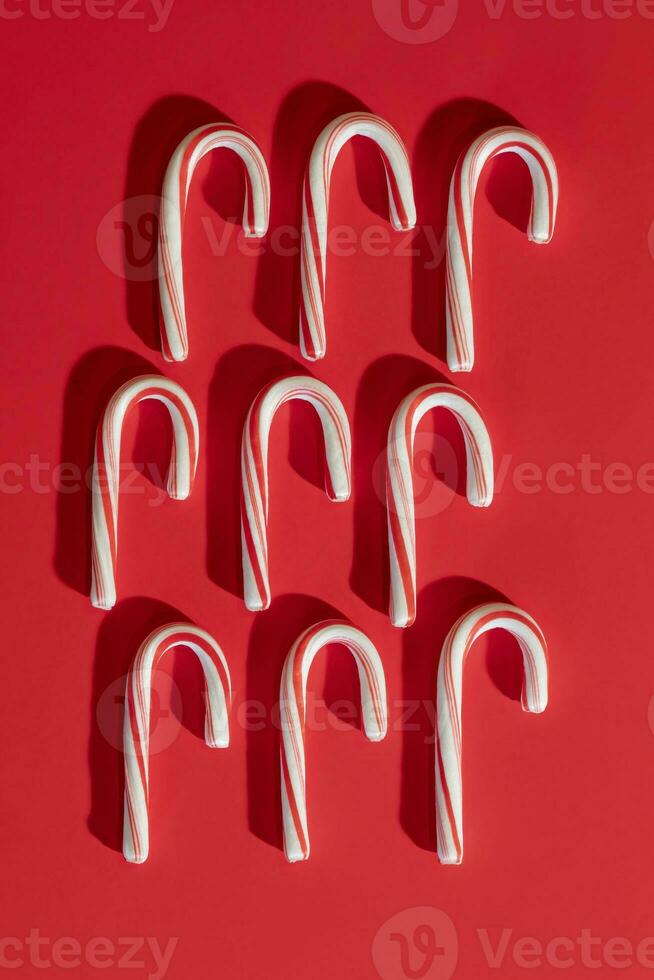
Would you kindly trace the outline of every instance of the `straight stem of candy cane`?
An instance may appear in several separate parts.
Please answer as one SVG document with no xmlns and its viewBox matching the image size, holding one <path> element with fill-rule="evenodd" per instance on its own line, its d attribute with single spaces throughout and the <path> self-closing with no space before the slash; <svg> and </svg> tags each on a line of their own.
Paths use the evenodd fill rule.
<svg viewBox="0 0 654 980">
<path fill-rule="evenodd" d="M 347 623 L 333 620 L 321 622 L 304 632 L 292 647 L 283 667 L 280 690 L 281 754 L 281 788 L 285 854 L 289 863 L 308 859 L 310 851 L 306 799 L 306 695 L 308 674 L 316 655 L 328 644 L 344 644 L 355 659 L 360 683 L 362 722 L 366 737 L 373 742 L 384 738 L 387 728 L 386 684 L 382 662 L 374 645 L 362 632 Z"/>
<path fill-rule="evenodd" d="M 438 667 L 437 686 L 436 810 L 437 848 L 440 862 L 444 864 L 460 864 L 463 856 L 462 779 L 462 679 L 464 662 L 476 639 L 490 630 L 499 628 L 507 631 L 517 639 L 523 658 L 524 676 L 522 692 L 522 709 L 532 713 L 540 713 L 546 709 L 548 682 L 547 647 L 543 633 L 533 619 L 517 607 L 504 603 L 489 603 L 477 607 L 460 618 L 450 631 L 443 645 Z"/>
<path fill-rule="evenodd" d="M 118 548 L 118 502 L 120 483 L 120 456 L 123 421 L 128 411 L 141 400 L 161 401 L 169 412 L 173 428 L 173 444 L 167 480 L 167 492 L 171 498 L 183 500 L 190 494 L 196 470 L 199 440 L 199 428 L 196 410 L 189 396 L 180 385 L 163 377 L 152 375 L 134 378 L 119 388 L 110 400 L 98 424 L 95 443 L 92 485 L 92 563 L 91 604 L 99 609 L 112 609 L 116 600 L 116 572 Z"/>
<path fill-rule="evenodd" d="M 188 338 L 183 280 L 182 245 L 188 192 L 194 172 L 200 160 L 209 152 L 222 148 L 231 150 L 243 161 L 245 176 L 245 200 L 243 218 L 243 229 L 246 237 L 262 237 L 268 229 L 270 205 L 270 184 L 267 166 L 262 153 L 256 142 L 238 126 L 222 122 L 203 126 L 193 131 L 179 144 L 170 161 L 164 178 L 159 226 L 158 261 L 162 353 L 167 361 L 182 361 L 188 357 Z"/>
<path fill-rule="evenodd" d="M 129 863 L 142 863 L 147 859 L 149 851 L 149 764 L 152 675 L 163 655 L 175 647 L 184 646 L 192 650 L 200 662 L 204 677 L 205 721 L 205 741 L 210 748 L 223 748 L 229 746 L 229 728 L 228 715 L 231 696 L 231 683 L 227 663 L 220 647 L 209 633 L 189 623 L 175 623 L 154 630 L 142 644 L 130 668 L 126 685 L 123 747 L 125 771 L 123 854 Z"/>
<path fill-rule="evenodd" d="M 410 164 L 403 142 L 393 127 L 380 117 L 362 111 L 339 116 L 323 129 L 313 148 L 304 178 L 301 244 L 301 302 L 299 324 L 301 354 L 308 360 L 318 360 L 326 355 L 325 307 L 328 211 L 331 174 L 336 159 L 343 146 L 355 136 L 363 136 L 373 141 L 379 149 L 385 170 L 391 223 L 396 230 L 405 231 L 414 227 L 416 219 Z"/>
<path fill-rule="evenodd" d="M 530 241 L 540 244 L 550 242 L 554 231 L 558 199 L 558 179 L 556 166 L 551 153 L 540 138 L 521 128 L 501 127 L 488 131 L 475 140 L 458 160 L 450 185 L 447 224 L 446 270 L 446 306 L 447 360 L 450 371 L 471 371 L 474 363 L 474 346 L 472 280 L 473 222 L 475 196 L 479 179 L 486 163 L 500 154 L 513 153 L 523 159 L 530 173 L 532 188 L 532 204 L 527 233 Z"/>
<path fill-rule="evenodd" d="M 416 537 L 413 480 L 413 457 L 415 434 L 420 421 L 429 410 L 443 407 L 453 414 L 464 436 L 467 462 L 467 497 L 470 504 L 477 507 L 488 507 L 492 501 L 494 483 L 492 447 L 488 432 L 477 404 L 462 390 L 446 384 L 435 383 L 422 386 L 405 397 L 394 414 L 389 430 L 387 446 L 387 468 L 386 491 L 390 573 L 390 591 L 389 614 L 393 626 L 406 627 L 414 623 L 416 612 Z"/>
<path fill-rule="evenodd" d="M 348 500 L 351 490 L 351 440 L 349 422 L 344 408 L 339 398 L 327 385 L 310 377 L 292 376 L 271 383 L 260 392 L 250 408 L 243 431 L 241 453 L 242 490 L 241 495 L 241 530 L 244 597 L 247 608 L 256 611 L 268 608 L 270 601 L 268 562 L 267 525 L 269 502 L 267 464 L 269 436 L 274 416 L 281 405 L 291 400 L 307 401 L 315 410 L 322 424 L 325 452 L 325 490 L 330 500 L 340 502 Z"/>
</svg>

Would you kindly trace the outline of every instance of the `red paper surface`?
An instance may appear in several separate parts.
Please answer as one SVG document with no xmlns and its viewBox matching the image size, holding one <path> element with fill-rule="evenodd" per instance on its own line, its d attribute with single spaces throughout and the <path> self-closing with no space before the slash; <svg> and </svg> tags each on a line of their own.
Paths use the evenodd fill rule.
<svg viewBox="0 0 654 980">
<path fill-rule="evenodd" d="M 0 785 L 2 872 L 0 967 L 22 976 L 122 974 L 178 978 L 446 978 L 581 976 L 631 966 L 630 976 L 648 976 L 654 964 L 651 915 L 654 679 L 649 622 L 654 514 L 652 410 L 654 154 L 648 108 L 652 79 L 652 11 L 643 3 L 404 5 L 400 1 L 243 4 L 175 1 L 164 23 L 145 1 L 99 5 L 8 0 L 2 9 L 3 175 L 2 577 L 4 648 Z M 444 362 L 444 269 L 442 243 L 449 180 L 456 155 L 482 129 L 512 119 L 544 138 L 558 163 L 561 192 L 555 237 L 545 248 L 526 241 L 530 185 L 521 162 L 501 158 L 483 175 L 475 215 L 476 369 L 453 378 L 482 406 L 496 454 L 497 493 L 490 510 L 474 510 L 465 501 L 462 441 L 445 417 L 427 418 L 418 433 L 418 619 L 405 633 L 389 625 L 382 457 L 389 420 L 401 397 L 424 380 L 449 378 Z M 308 369 L 297 350 L 298 255 L 281 227 L 298 228 L 303 167 L 320 127 L 340 112 L 363 106 L 392 122 L 405 140 L 412 163 L 420 231 L 398 236 L 388 225 L 382 167 L 373 147 L 355 142 L 344 149 L 333 174 L 330 225 L 347 229 L 328 257 L 327 358 L 310 369 L 341 396 L 352 424 L 354 492 L 349 504 L 331 505 L 322 491 L 320 432 L 308 406 L 281 409 L 271 437 L 270 610 L 250 615 L 241 598 L 238 442 L 247 407 L 263 383 L 281 373 Z M 95 421 L 118 382 L 145 370 L 161 372 L 184 385 L 198 407 L 202 448 L 196 484 L 188 502 L 169 501 L 144 473 L 120 502 L 117 607 L 105 614 L 89 606 L 89 493 L 55 490 L 90 465 Z M 230 749 L 212 752 L 203 745 L 199 669 L 185 650 L 163 664 L 155 728 L 161 745 L 151 762 L 151 855 L 144 867 L 122 861 L 121 681 L 142 639 L 155 626 L 182 616 L 211 630 L 227 654 L 234 688 Z M 335 714 L 358 696 L 354 665 L 343 650 L 329 650 L 315 663 L 309 683 L 318 719 L 307 738 L 310 861 L 290 867 L 282 855 L 275 705 L 283 659 L 301 629 L 336 611 L 369 634 L 381 652 L 388 678 L 390 731 L 384 743 L 368 744 L 357 720 L 339 724 Z M 500 594 L 534 615 L 550 642 L 550 705 L 542 717 L 519 710 L 521 667 L 516 644 L 499 634 L 479 642 L 466 667 L 464 689 L 464 863 L 441 868 L 435 855 L 433 737 L 436 666 L 444 635 L 463 609 Z M 169 153 L 192 127 L 224 117 L 253 133 L 269 162 L 272 185 L 271 233 L 262 247 L 244 243 L 239 227 L 243 178 L 227 153 L 202 161 L 191 189 L 184 249 L 190 356 L 186 364 L 163 364 L 154 313 L 152 213 Z M 162 407 L 143 406 L 125 423 L 124 461 L 165 469 L 170 436 Z M 385 236 L 378 256 L 365 242 L 373 227 Z"/>
</svg>

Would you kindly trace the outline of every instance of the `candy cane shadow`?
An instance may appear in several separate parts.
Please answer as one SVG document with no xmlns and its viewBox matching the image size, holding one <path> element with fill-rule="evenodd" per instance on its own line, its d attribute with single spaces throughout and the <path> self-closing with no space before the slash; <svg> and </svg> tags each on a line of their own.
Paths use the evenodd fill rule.
<svg viewBox="0 0 654 980">
<path fill-rule="evenodd" d="M 264 385 L 284 375 L 310 375 L 305 365 L 272 348 L 258 345 L 242 345 L 231 350 L 218 361 L 210 386 L 207 419 L 207 573 L 216 584 L 240 598 L 243 594 L 240 521 L 241 466 L 240 455 L 242 431 L 251 404 Z M 290 416 L 290 437 L 289 460 L 293 469 L 311 484 L 323 490 L 323 452 L 320 426 L 311 407 L 305 404 L 293 403 L 281 408 L 272 428 L 269 452 L 270 459 L 275 452 L 275 431 L 281 424 L 281 416 L 287 411 Z M 274 521 L 275 489 L 271 486 L 270 519 Z M 274 568 L 275 555 L 270 560 Z"/>
<path fill-rule="evenodd" d="M 79 477 L 79 485 L 73 492 L 56 492 L 56 530 L 54 568 L 61 581 L 82 594 L 88 594 L 90 587 L 91 523 L 91 500 L 90 483 L 87 477 L 93 464 L 95 434 L 98 422 L 109 399 L 122 383 L 141 374 L 159 374 L 158 370 L 140 356 L 117 347 L 104 346 L 85 354 L 74 366 L 67 380 L 63 400 L 63 416 L 60 459 L 62 465 L 75 467 Z M 156 459 L 161 462 L 159 473 L 166 473 L 168 461 L 165 452 L 169 451 L 171 436 L 169 425 L 149 427 L 150 433 L 149 453 L 144 453 L 142 430 L 139 426 L 134 456 L 149 461 L 156 446 Z"/>
<path fill-rule="evenodd" d="M 283 850 L 283 840 L 281 810 L 279 701 L 282 667 L 292 645 L 304 630 L 324 619 L 345 618 L 339 611 L 318 599 L 300 594 L 288 594 L 273 599 L 268 610 L 256 613 L 249 639 L 246 667 L 246 696 L 248 701 L 270 708 L 276 706 L 273 712 L 266 710 L 265 719 L 257 725 L 248 725 L 246 756 L 247 760 L 248 814 L 249 829 L 254 836 L 277 849 Z M 309 688 L 315 697 L 323 696 L 328 706 L 341 698 L 356 704 L 358 699 L 356 669 L 343 650 L 332 648 L 326 651 L 325 681 L 322 696 L 312 676 L 319 673 L 318 663 L 309 679 Z M 313 778 L 309 767 L 309 781 Z"/>
<path fill-rule="evenodd" d="M 89 830 L 97 839 L 113 850 L 122 851 L 124 772 L 122 741 L 124 710 L 124 678 L 142 642 L 154 628 L 178 621 L 189 621 L 188 617 L 175 608 L 144 596 L 121 600 L 101 621 L 95 651 L 90 712 L 90 733 L 88 753 L 91 784 L 91 807 L 88 819 Z M 179 657 L 175 651 L 168 656 L 173 660 L 173 689 L 181 694 L 184 711 L 183 722 L 178 704 L 164 707 L 168 729 L 167 743 L 173 740 L 182 723 L 202 739 L 201 679 L 195 673 L 194 658 L 185 650 Z M 169 715 L 174 709 L 175 717 Z"/>
<path fill-rule="evenodd" d="M 414 253 L 412 267 L 412 332 L 424 350 L 446 361 L 445 314 L 445 248 L 449 185 L 458 157 L 476 137 L 488 129 L 500 125 L 520 125 L 515 119 L 498 107 L 480 100 L 464 98 L 451 101 L 438 108 L 427 118 L 417 138 L 412 166 L 415 201 L 420 223 L 413 242 Z M 507 154 L 491 165 L 486 188 L 487 198 L 496 213 L 522 231 L 526 230 L 530 207 L 530 183 L 528 175 L 518 173 L 525 165 L 512 154 Z"/>
<path fill-rule="evenodd" d="M 301 225 L 303 177 L 315 140 L 325 126 L 340 114 L 353 111 L 370 111 L 360 100 L 342 88 L 317 80 L 310 80 L 296 87 L 284 99 L 275 120 L 269 166 L 272 187 L 270 229 L 292 229 L 293 237 L 279 242 L 269 241 L 259 260 L 256 277 L 254 311 L 259 320 L 275 334 L 287 341 L 297 344 L 300 288 L 300 274 L 299 233 Z M 366 207 L 387 221 L 387 203 L 384 199 L 386 185 L 379 151 L 367 139 L 356 138 L 351 143 L 358 191 Z M 348 148 L 344 148 L 342 156 L 347 156 Z"/>
<path fill-rule="evenodd" d="M 149 209 L 161 194 L 164 175 L 170 158 L 180 141 L 194 129 L 208 123 L 218 121 L 232 122 L 228 116 L 208 102 L 182 94 L 174 94 L 158 100 L 139 121 L 133 135 L 129 152 L 125 185 L 123 218 L 115 230 L 123 236 L 127 318 L 132 330 L 150 349 L 160 351 L 157 254 L 158 214 L 144 213 L 144 203 Z M 209 170 L 203 186 L 204 200 L 226 220 L 239 222 L 242 211 L 243 179 L 232 153 L 212 153 L 207 164 Z M 193 269 L 188 269 L 186 276 L 192 303 L 192 283 Z M 194 217 L 191 211 L 187 217 L 193 222 Z"/>
<path fill-rule="evenodd" d="M 435 804 L 435 714 L 437 669 L 443 642 L 450 629 L 461 615 L 478 604 L 490 601 L 510 601 L 502 593 L 479 581 L 463 577 L 450 577 L 432 583 L 418 593 L 416 622 L 405 631 L 403 646 L 403 700 L 405 704 L 430 704 L 430 713 L 424 710 L 416 711 L 415 717 L 407 718 L 402 727 L 402 757 L 400 822 L 405 832 L 418 846 L 436 854 Z M 501 692 L 514 700 L 520 700 L 522 679 L 519 652 L 510 638 L 502 637 L 499 631 L 494 631 L 488 638 L 486 666 L 490 677 Z"/>
<path fill-rule="evenodd" d="M 353 427 L 353 560 L 350 575 L 350 585 L 353 591 L 373 609 L 387 613 L 389 584 L 387 526 L 385 491 L 386 453 L 389 427 L 393 414 L 404 397 L 420 385 L 431 382 L 448 383 L 452 382 L 417 359 L 402 355 L 387 355 L 373 362 L 364 372 L 356 394 Z M 457 464 L 454 472 L 444 474 L 453 498 L 457 493 L 465 497 L 466 458 L 462 433 L 451 412 L 430 412 L 435 438 L 444 438 L 453 447 Z M 440 478 L 437 472 L 438 460 L 434 454 L 431 461 L 435 480 Z M 420 526 L 418 535 L 430 532 Z M 426 522 L 417 520 L 419 526 Z M 435 526 L 431 532 L 437 534 Z"/>
</svg>

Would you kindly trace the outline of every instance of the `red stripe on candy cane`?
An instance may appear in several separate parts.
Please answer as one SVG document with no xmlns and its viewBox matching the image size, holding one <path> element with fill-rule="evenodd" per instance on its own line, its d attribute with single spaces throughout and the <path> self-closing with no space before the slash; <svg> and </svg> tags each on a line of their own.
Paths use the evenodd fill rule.
<svg viewBox="0 0 654 980">
<path fill-rule="evenodd" d="M 558 177 L 554 159 L 545 144 L 535 135 L 519 128 L 499 127 L 485 133 L 473 142 L 457 161 L 450 185 L 447 226 L 446 271 L 446 318 L 448 367 L 453 371 L 470 371 L 474 363 L 474 350 L 472 278 L 473 219 L 476 190 L 481 173 L 485 165 L 496 156 L 508 152 L 517 154 L 524 160 L 529 170 L 532 186 L 532 204 L 527 232 L 529 240 L 538 243 L 546 243 L 551 240 L 554 230 L 558 198 Z"/>
<path fill-rule="evenodd" d="M 489 630 L 499 628 L 506 630 L 516 638 L 523 656 L 524 674 L 522 697 L 523 710 L 533 713 L 540 713 L 546 709 L 548 681 L 547 646 L 543 633 L 535 621 L 523 611 L 507 603 L 488 603 L 471 610 L 455 623 L 444 642 L 438 667 L 437 688 L 437 742 L 435 776 L 436 780 L 436 809 L 437 849 L 440 862 L 446 864 L 460 864 L 463 857 L 462 780 L 461 756 L 462 677 L 465 660 L 476 639 Z"/>
<path fill-rule="evenodd" d="M 465 392 L 453 386 L 438 383 L 422 386 L 405 397 L 394 414 L 388 432 L 386 491 L 390 573 L 390 592 L 389 615 L 394 626 L 410 627 L 416 616 L 416 545 L 413 482 L 413 455 L 415 432 L 422 417 L 431 409 L 445 408 L 453 414 L 463 432 L 467 459 L 467 498 L 473 506 L 485 507 L 491 503 L 493 495 L 493 459 L 490 438 L 478 406 Z"/>
<path fill-rule="evenodd" d="M 305 731 L 307 678 L 315 656 L 328 644 L 343 644 L 352 654 L 356 662 L 360 684 L 362 721 L 366 737 L 373 742 L 384 738 L 387 727 L 386 685 L 382 662 L 375 647 L 365 634 L 345 622 L 330 620 L 313 625 L 299 637 L 289 653 L 283 667 L 280 688 L 280 711 L 281 737 L 280 756 L 284 849 L 289 863 L 308 859 L 310 851 L 306 799 L 306 735 Z"/>
<path fill-rule="evenodd" d="M 98 424 L 95 447 L 92 486 L 92 568 L 91 601 L 96 608 L 111 609 L 116 602 L 116 575 L 118 540 L 117 528 L 120 475 L 120 448 L 124 418 L 134 405 L 143 400 L 154 400 L 162 402 L 168 410 L 173 426 L 173 442 L 167 480 L 167 492 L 173 499 L 185 499 L 191 491 L 197 465 L 199 434 L 197 414 L 191 399 L 181 386 L 165 378 L 157 376 L 142 376 L 127 382 L 111 398 Z"/>
<path fill-rule="evenodd" d="M 261 391 L 251 406 L 244 426 L 241 449 L 241 514 L 244 597 L 247 608 L 254 611 L 268 608 L 270 601 L 268 570 L 267 526 L 269 503 L 267 473 L 267 459 L 269 436 L 274 417 L 279 407 L 286 402 L 297 399 L 309 402 L 318 414 L 322 425 L 325 449 L 325 489 L 330 501 L 339 502 L 349 499 L 351 487 L 351 441 L 349 424 L 345 410 L 339 398 L 328 386 L 310 377 L 294 376 L 275 381 Z"/>
<path fill-rule="evenodd" d="M 175 647 L 185 646 L 192 650 L 199 659 L 204 675 L 205 724 L 205 742 L 211 748 L 223 748 L 229 745 L 228 711 L 231 699 L 231 684 L 228 666 L 220 647 L 210 634 L 196 626 L 186 623 L 175 623 L 154 630 L 142 644 L 130 668 L 127 679 L 123 739 L 125 778 L 123 841 L 123 855 L 129 863 L 142 863 L 147 859 L 149 851 L 149 752 L 152 675 L 163 655 Z"/>
<path fill-rule="evenodd" d="M 249 237 L 262 237 L 268 229 L 270 205 L 270 183 L 266 162 L 258 145 L 250 136 L 237 126 L 225 123 L 215 123 L 195 129 L 182 141 L 173 154 L 164 177 L 160 218 L 158 250 L 159 278 L 159 304 L 161 316 L 161 345 L 164 358 L 170 361 L 182 361 L 188 356 L 188 342 L 183 281 L 182 244 L 188 191 L 197 164 L 208 152 L 223 148 L 231 150 L 243 161 L 245 176 L 245 197 L 243 219 L 244 233 Z"/>
<path fill-rule="evenodd" d="M 305 174 L 303 190 L 303 207 L 300 260 L 302 297 L 299 318 L 301 354 L 310 361 L 324 357 L 326 349 L 325 311 L 327 230 L 331 173 L 335 161 L 344 144 L 356 136 L 364 136 L 376 143 L 381 155 L 387 180 L 390 220 L 396 230 L 404 231 L 414 227 L 416 218 L 410 165 L 404 144 L 395 130 L 384 120 L 368 113 L 355 112 L 339 116 L 324 129 L 316 141 Z"/>
</svg>

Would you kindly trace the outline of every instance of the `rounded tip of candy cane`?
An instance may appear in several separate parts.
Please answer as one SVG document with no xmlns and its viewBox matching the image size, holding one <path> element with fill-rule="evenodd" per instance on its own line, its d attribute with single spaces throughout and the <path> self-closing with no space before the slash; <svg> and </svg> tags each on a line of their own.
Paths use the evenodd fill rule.
<svg viewBox="0 0 654 980">
<path fill-rule="evenodd" d="M 451 373 L 467 373 L 471 371 L 474 365 L 474 362 L 472 358 L 452 360 L 448 359 L 448 368 Z"/>
<path fill-rule="evenodd" d="M 304 331 L 302 327 L 302 322 L 300 322 L 299 344 L 301 356 L 306 360 L 314 362 L 325 357 L 326 349 L 325 344 L 319 341 L 309 349 L 306 345 Z"/>
<path fill-rule="evenodd" d="M 270 599 L 262 599 L 259 597 L 245 597 L 244 601 L 247 609 L 252 612 L 257 612 L 264 611 L 270 607 Z"/>
<path fill-rule="evenodd" d="M 350 499 L 351 493 L 349 488 L 346 490 L 341 491 L 333 492 L 335 491 L 328 492 L 329 500 L 336 503 L 341 502 L 346 502 Z"/>
<path fill-rule="evenodd" d="M 309 851 L 305 852 L 298 850 L 293 852 L 285 851 L 285 855 L 288 862 L 292 864 L 296 863 L 300 863 L 308 860 L 309 856 Z"/>
<path fill-rule="evenodd" d="M 396 219 L 392 219 L 391 222 L 393 229 L 399 232 L 405 232 L 414 229 L 416 224 L 416 218 L 414 214 L 413 216 L 407 216 L 406 220 Z"/>
<path fill-rule="evenodd" d="M 311 362 L 315 362 L 324 358 L 325 356 L 325 348 L 316 349 L 309 351 L 301 344 L 301 354 L 303 358 Z"/>
<path fill-rule="evenodd" d="M 221 749 L 229 747 L 230 742 L 228 733 L 219 735 L 214 738 L 208 739 L 205 740 L 208 747 L 214 749 Z"/>
<path fill-rule="evenodd" d="M 168 493 L 169 497 L 174 500 L 178 500 L 182 501 L 188 499 L 190 492 L 188 488 L 179 490 L 175 488 L 169 488 Z"/>
<path fill-rule="evenodd" d="M 402 615 L 396 614 L 392 611 L 389 614 L 390 621 L 393 626 L 400 629 L 405 629 L 411 626 L 415 620 L 415 615 L 411 616 L 407 614 Z"/>
<path fill-rule="evenodd" d="M 176 352 L 172 352 L 162 351 L 164 360 L 168 363 L 174 363 L 181 362 L 185 361 L 188 357 L 188 348 Z"/>
<path fill-rule="evenodd" d="M 147 853 L 143 855 L 138 853 L 138 855 L 133 852 L 129 852 L 123 851 L 123 857 L 127 863 L 139 865 L 145 863 L 148 857 Z"/>
<path fill-rule="evenodd" d="M 440 864 L 454 866 L 462 864 L 462 855 L 448 855 L 450 854 L 442 855 L 439 851 L 438 858 Z"/>
<path fill-rule="evenodd" d="M 528 240 L 536 244 L 548 244 L 552 239 L 552 234 L 548 232 L 533 232 L 528 233 Z"/>
<path fill-rule="evenodd" d="M 93 607 L 105 611 L 109 611 L 114 607 L 115 603 L 115 597 L 111 598 L 107 597 L 108 598 L 91 597 L 91 603 Z"/>
<path fill-rule="evenodd" d="M 546 710 L 548 701 L 546 696 L 537 700 L 527 700 L 524 696 L 521 700 L 521 705 L 523 710 L 530 713 L 540 714 Z"/>
</svg>

